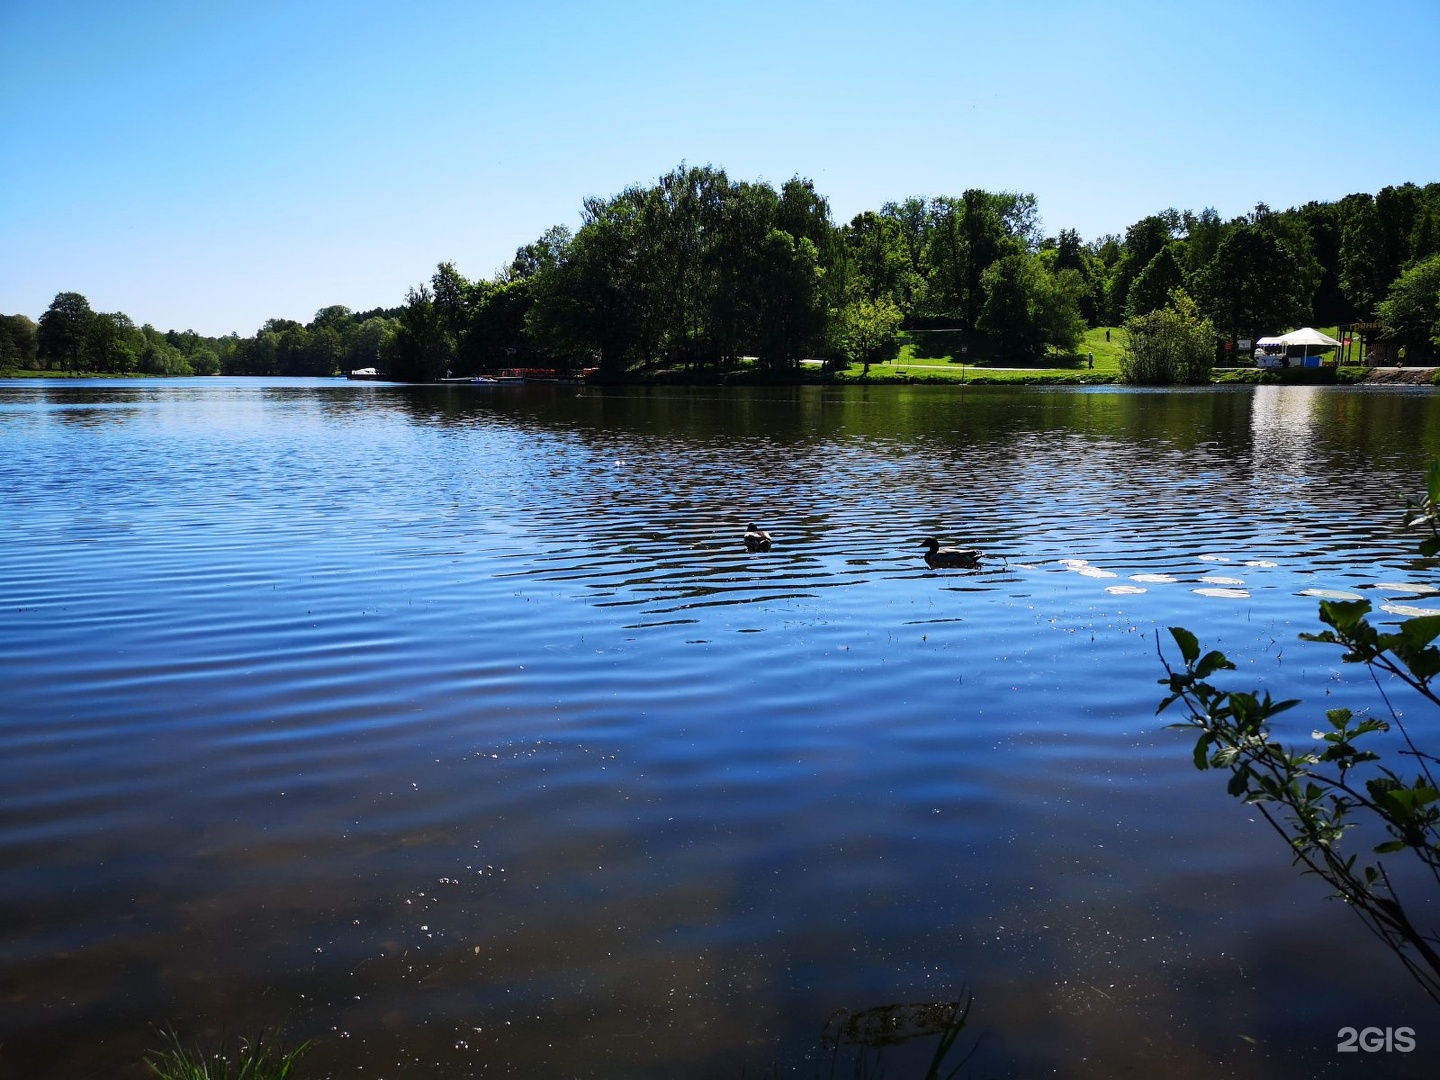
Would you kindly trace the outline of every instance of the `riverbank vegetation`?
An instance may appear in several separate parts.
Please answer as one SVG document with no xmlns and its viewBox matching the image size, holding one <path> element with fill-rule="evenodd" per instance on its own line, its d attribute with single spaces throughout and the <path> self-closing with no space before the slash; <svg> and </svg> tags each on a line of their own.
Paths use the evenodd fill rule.
<svg viewBox="0 0 1440 1080">
<path fill-rule="evenodd" d="M 834 377 L 941 380 L 953 365 L 972 380 L 1015 367 L 1088 379 L 1116 357 L 1115 377 L 1137 378 L 1145 365 L 1120 366 L 1114 328 L 1170 308 L 1172 293 L 1181 288 L 1212 329 L 1212 363 L 1243 354 L 1249 340 L 1297 326 L 1366 326 L 1367 340 L 1405 346 L 1411 364 L 1427 363 L 1440 340 L 1440 184 L 1406 184 L 1281 211 L 1259 204 L 1251 213 L 1223 222 L 1215 211 L 1159 210 L 1116 234 L 1085 241 L 1071 228 L 1046 235 L 1034 195 L 969 189 L 956 196 L 912 196 L 835 223 L 826 197 L 799 176 L 780 185 L 731 179 L 721 168 L 681 166 L 650 184 L 582 202 L 579 228 L 551 227 L 488 277 L 469 279 L 451 262 L 442 263 L 394 307 L 357 312 L 338 304 L 323 309 L 308 323 L 271 318 L 251 336 L 212 337 L 139 325 L 122 312 L 96 312 L 81 293 L 62 292 L 36 321 L 25 315 L 0 316 L 0 369 L 119 374 L 327 375 L 373 366 L 395 379 L 421 381 L 515 367 L 592 372 L 616 381 L 670 377 L 719 382 L 739 371 L 798 382 L 819 371 Z M 1110 327 L 1102 349 L 1094 331 Z"/>
</svg>

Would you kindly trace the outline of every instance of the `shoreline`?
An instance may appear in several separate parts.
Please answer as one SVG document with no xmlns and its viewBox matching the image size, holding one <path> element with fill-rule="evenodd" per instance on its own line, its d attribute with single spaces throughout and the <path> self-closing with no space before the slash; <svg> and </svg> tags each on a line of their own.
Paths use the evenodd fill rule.
<svg viewBox="0 0 1440 1080">
<path fill-rule="evenodd" d="M 674 370 L 592 376 L 584 385 L 605 386 L 865 386 L 903 385 L 956 386 L 989 385 L 1071 386 L 1126 385 L 1114 371 L 971 367 L 966 373 L 918 374 L 899 367 L 877 367 L 868 375 L 811 371 L 765 372 L 748 369 L 697 374 Z M 1390 385 L 1433 386 L 1440 375 L 1440 367 L 1259 369 L 1234 367 L 1214 369 L 1207 385 Z M 0 379 L 36 379 L 130 381 L 172 378 L 206 379 L 214 376 L 169 376 L 133 373 L 96 373 L 0 369 Z M 396 385 L 447 385 L 439 381 Z"/>
</svg>

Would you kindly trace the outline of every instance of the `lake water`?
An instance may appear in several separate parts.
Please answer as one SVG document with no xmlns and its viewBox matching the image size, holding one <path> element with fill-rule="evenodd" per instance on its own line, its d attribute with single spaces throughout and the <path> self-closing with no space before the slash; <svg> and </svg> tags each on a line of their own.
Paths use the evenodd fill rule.
<svg viewBox="0 0 1440 1080">
<path fill-rule="evenodd" d="M 1378 709 L 1370 676 L 1296 634 L 1317 628 L 1315 590 L 1351 591 L 1403 612 L 1436 608 L 1397 585 L 1440 581 L 1400 527 L 1400 508 L 1440 449 L 1440 401 L 1427 389 L 1244 388 L 1151 392 L 1107 388 L 609 389 L 540 385 L 496 389 L 208 379 L 169 382 L 0 382 L 0 1076 L 47 1078 L 135 1076 L 160 1023 L 203 1042 L 270 1029 L 317 1041 L 304 1075 L 371 1078 L 499 1076 L 756 1077 L 770 1064 L 803 1079 L 830 1067 L 820 1038 L 834 1012 L 975 997 L 961 1044 L 971 1076 L 1434 1076 L 1440 1048 L 1436 1009 L 1320 882 L 1295 873 L 1279 839 L 1189 759 L 1193 740 L 1159 716 L 1157 630 L 1182 624 L 1238 661 L 1238 682 L 1308 699 L 1287 731 L 1302 737 L 1336 703 Z M 1413 1027 L 1415 1052 L 1336 1054 L 1340 1027 Z M 918 544 L 930 534 L 992 553 L 982 572 L 928 571 Z M 923 1039 L 885 1051 L 887 1075 L 904 1076 L 935 1044 Z M 748 554 L 740 539 L 752 519 L 775 535 L 773 550 Z"/>
</svg>

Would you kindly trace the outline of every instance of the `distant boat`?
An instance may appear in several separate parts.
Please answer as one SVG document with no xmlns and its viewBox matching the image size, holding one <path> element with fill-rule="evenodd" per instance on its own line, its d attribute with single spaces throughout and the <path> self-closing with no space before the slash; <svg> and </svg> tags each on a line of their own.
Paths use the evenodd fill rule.
<svg viewBox="0 0 1440 1080">
<path fill-rule="evenodd" d="M 356 369 L 349 372 L 347 378 L 351 380 L 378 380 L 383 378 L 375 367 L 365 367 L 367 368 Z"/>
</svg>

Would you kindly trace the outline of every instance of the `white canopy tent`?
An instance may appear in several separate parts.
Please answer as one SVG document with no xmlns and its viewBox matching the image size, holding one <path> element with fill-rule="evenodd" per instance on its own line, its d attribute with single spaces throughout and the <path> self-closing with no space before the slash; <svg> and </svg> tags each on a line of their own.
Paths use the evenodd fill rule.
<svg viewBox="0 0 1440 1080">
<path fill-rule="evenodd" d="M 1322 350 L 1340 347 L 1342 342 L 1310 327 L 1304 327 L 1279 336 L 1258 338 L 1256 342 L 1257 350 L 1267 347 L 1281 347 L 1287 354 L 1290 347 L 1302 347 L 1302 361 L 1308 357 L 1311 348 Z"/>
</svg>

